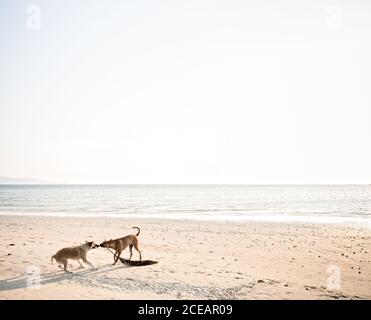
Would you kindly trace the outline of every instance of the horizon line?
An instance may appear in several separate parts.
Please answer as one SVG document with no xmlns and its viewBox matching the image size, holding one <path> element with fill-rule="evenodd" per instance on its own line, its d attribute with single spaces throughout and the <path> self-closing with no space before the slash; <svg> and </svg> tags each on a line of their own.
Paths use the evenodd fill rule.
<svg viewBox="0 0 371 320">
<path fill-rule="evenodd" d="M 56 186 L 60 185 L 67 186 L 346 186 L 358 186 L 362 185 L 371 186 L 371 183 L 62 183 L 56 182 L 34 183 L 1 183 L 0 181 L 0 186 L 17 186 L 15 185 L 24 186 Z"/>
</svg>

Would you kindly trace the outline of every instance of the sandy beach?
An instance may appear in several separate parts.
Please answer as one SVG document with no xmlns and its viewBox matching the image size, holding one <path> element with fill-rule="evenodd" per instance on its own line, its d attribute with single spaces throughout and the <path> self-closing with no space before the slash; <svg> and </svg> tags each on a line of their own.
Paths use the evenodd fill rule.
<svg viewBox="0 0 371 320">
<path fill-rule="evenodd" d="M 248 222 L 236 223 L 155 219 L 93 218 L 40 217 L 34 216 L 11 216 L 1 215 L 0 220 L 0 299 L 371 299 L 371 233 L 369 228 L 348 224 L 329 224 Z M 111 254 L 102 247 L 88 252 L 88 258 L 98 269 L 89 268 L 79 269 L 77 261 L 70 261 L 73 273 L 68 274 L 50 263 L 50 258 L 59 248 L 81 244 L 87 239 L 99 243 L 105 239 L 117 238 L 133 233 L 132 226 L 140 226 L 142 230 L 140 237 L 143 259 L 159 260 L 158 264 L 142 267 L 130 267 L 120 264 L 112 266 L 113 259 Z M 40 270 L 40 286 L 32 276 Z M 134 251 L 133 260 L 138 259 L 138 254 Z M 128 258 L 128 249 L 123 255 Z"/>
</svg>

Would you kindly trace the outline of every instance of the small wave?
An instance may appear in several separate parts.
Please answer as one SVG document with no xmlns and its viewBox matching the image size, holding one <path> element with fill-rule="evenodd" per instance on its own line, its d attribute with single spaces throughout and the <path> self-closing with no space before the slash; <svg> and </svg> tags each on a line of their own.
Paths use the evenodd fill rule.
<svg viewBox="0 0 371 320">
<path fill-rule="evenodd" d="M 124 218 L 129 219 L 133 218 L 138 219 L 156 219 L 179 220 L 205 221 L 216 222 L 266 222 L 279 223 L 290 222 L 313 223 L 336 224 L 347 223 L 360 225 L 371 228 L 371 220 L 370 216 L 360 217 L 330 216 L 308 215 L 273 214 L 251 215 L 223 215 L 201 214 L 162 214 L 152 213 L 143 214 L 107 213 L 82 213 L 46 212 L 0 212 L 0 215 L 17 216 L 30 216 L 53 217 L 84 218 Z"/>
</svg>

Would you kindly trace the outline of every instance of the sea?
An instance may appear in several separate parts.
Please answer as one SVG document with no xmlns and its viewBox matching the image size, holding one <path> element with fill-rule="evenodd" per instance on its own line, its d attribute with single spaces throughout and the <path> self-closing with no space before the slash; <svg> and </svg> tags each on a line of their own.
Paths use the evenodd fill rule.
<svg viewBox="0 0 371 320">
<path fill-rule="evenodd" d="M 0 185 L 0 220 L 2 215 L 29 215 L 79 217 L 156 218 L 219 221 L 294 221 L 322 223 L 341 223 L 348 222 L 371 226 L 371 185 Z"/>
</svg>

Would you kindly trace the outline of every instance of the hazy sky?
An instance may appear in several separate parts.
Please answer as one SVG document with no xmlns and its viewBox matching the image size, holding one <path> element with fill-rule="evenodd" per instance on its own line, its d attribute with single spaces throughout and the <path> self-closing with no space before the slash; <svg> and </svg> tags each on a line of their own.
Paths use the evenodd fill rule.
<svg viewBox="0 0 371 320">
<path fill-rule="evenodd" d="M 200 0 L 174 1 L 26 1 L 0 0 L 0 176 L 35 177 L 57 182 L 90 183 L 371 183 L 371 1 L 270 1 Z M 37 5 L 40 10 L 40 21 L 34 7 L 27 9 L 29 5 Z"/>
</svg>

